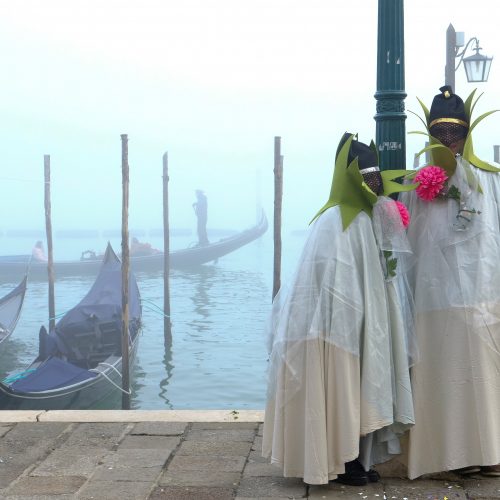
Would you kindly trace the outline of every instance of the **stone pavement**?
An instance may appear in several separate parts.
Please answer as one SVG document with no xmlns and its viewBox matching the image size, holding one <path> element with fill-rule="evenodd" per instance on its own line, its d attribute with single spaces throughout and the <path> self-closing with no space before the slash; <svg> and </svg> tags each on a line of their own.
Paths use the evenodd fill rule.
<svg viewBox="0 0 500 500">
<path fill-rule="evenodd" d="M 431 500 L 500 499 L 500 479 L 487 479 L 479 476 L 465 480 L 452 474 L 442 474 L 429 478 L 412 481 L 404 480 L 404 468 L 396 461 L 381 468 L 382 481 L 364 488 L 336 485 L 306 486 L 300 479 L 284 479 L 278 468 L 267 463 L 260 455 L 262 435 L 262 412 L 228 411 L 185 412 L 177 411 L 105 411 L 83 412 L 74 411 L 16 412 L 0 411 L 0 498 L 7 500 L 49 499 L 150 500 L 236 500 L 335 499 L 422 499 Z"/>
</svg>

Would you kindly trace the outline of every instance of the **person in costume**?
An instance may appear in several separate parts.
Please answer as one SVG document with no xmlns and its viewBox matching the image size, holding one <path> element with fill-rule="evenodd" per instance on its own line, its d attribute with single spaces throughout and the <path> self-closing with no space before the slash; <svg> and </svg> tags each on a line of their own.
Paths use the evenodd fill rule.
<svg viewBox="0 0 500 500">
<path fill-rule="evenodd" d="M 488 476 L 500 476 L 500 268 L 498 261 L 500 254 L 499 193 L 497 168 L 482 161 L 473 152 L 471 132 L 488 113 L 471 122 L 474 93 L 464 102 L 449 86 L 444 86 L 434 98 L 430 111 L 421 103 L 425 114 L 425 124 L 431 145 L 423 150 L 430 152 L 431 164 L 420 169 L 413 180 L 419 185 L 415 192 L 406 193 L 402 199 L 408 204 L 412 222 L 407 232 L 416 262 L 408 275 L 415 302 L 415 331 L 420 358 L 411 369 L 415 411 L 415 425 L 409 430 L 408 475 L 413 478 L 429 473 L 452 470 L 462 473 L 481 473 Z"/>
<path fill-rule="evenodd" d="M 400 452 L 398 435 L 414 423 L 409 370 L 413 353 L 411 333 L 412 311 L 398 268 L 398 255 L 410 252 L 405 232 L 406 209 L 387 196 L 393 193 L 414 188 L 393 181 L 407 173 L 403 170 L 380 172 L 376 149 L 359 142 L 355 136 L 345 133 L 337 152 L 330 198 L 314 219 L 294 276 L 289 287 L 280 289 L 274 300 L 269 329 L 269 379 L 263 438 L 263 455 L 282 467 L 284 477 L 299 477 L 309 484 L 325 484 L 332 480 L 352 485 L 361 485 L 378 480 L 378 474 L 369 467 Z"/>
</svg>

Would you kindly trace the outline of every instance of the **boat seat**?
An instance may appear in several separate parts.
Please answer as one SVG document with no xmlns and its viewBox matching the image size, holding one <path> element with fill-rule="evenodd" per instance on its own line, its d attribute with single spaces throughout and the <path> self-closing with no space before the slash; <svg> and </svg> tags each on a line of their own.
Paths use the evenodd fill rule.
<svg viewBox="0 0 500 500">
<path fill-rule="evenodd" d="M 65 354 L 68 361 L 78 366 L 86 368 L 94 368 L 98 363 L 103 361 L 110 356 L 121 352 L 121 322 L 115 321 L 107 321 L 99 322 L 95 321 L 90 329 L 65 331 L 64 336 Z"/>
<path fill-rule="evenodd" d="M 121 324 L 116 321 L 99 322 L 95 324 L 95 334 L 96 342 L 91 352 L 89 352 L 88 359 L 90 365 L 94 366 L 108 358 L 110 356 L 122 353 L 121 352 Z"/>
</svg>

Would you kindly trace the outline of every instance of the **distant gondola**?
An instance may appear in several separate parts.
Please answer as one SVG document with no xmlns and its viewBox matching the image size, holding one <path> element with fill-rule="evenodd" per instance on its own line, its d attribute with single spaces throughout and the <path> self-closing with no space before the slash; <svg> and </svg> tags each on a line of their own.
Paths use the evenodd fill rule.
<svg viewBox="0 0 500 500">
<path fill-rule="evenodd" d="M 39 354 L 33 363 L 23 371 L 12 373 L 0 383 L 0 409 L 89 409 L 103 401 L 108 402 L 119 393 L 121 386 L 121 359 L 122 316 L 121 263 L 109 244 L 97 277 L 91 289 L 79 304 L 65 314 L 55 326 L 55 331 L 48 333 L 42 326 L 39 336 Z M 136 280 L 131 272 L 129 283 L 129 358 L 132 363 L 136 353 L 141 322 L 141 311 L 140 296 Z"/>
<path fill-rule="evenodd" d="M 255 240 L 265 233 L 268 227 L 268 220 L 263 212 L 261 217 L 256 225 L 231 236 L 206 245 L 195 246 L 170 252 L 170 268 L 192 268 L 218 259 Z M 79 260 L 54 262 L 54 270 L 56 277 L 95 275 L 98 270 L 100 262 L 99 258 L 87 258 Z M 164 254 L 160 252 L 152 255 L 142 256 L 131 256 L 130 261 L 133 272 L 154 272 L 163 270 Z M 0 256 L 0 280 L 5 281 L 25 269 L 26 263 L 30 256 L 24 255 Z M 32 262 L 30 268 L 30 280 L 47 280 L 47 264 L 42 262 Z"/>
<path fill-rule="evenodd" d="M 6 295 L 0 299 L 0 345 L 11 335 L 17 324 L 21 311 L 25 296 L 27 281 L 27 276 L 25 276 L 18 286 Z"/>
</svg>

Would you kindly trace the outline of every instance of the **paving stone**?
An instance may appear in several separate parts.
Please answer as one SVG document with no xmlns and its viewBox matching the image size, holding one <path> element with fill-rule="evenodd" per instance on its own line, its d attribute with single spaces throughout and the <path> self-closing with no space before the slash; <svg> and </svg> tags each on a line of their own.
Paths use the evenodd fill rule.
<svg viewBox="0 0 500 500">
<path fill-rule="evenodd" d="M 127 467 L 117 467 L 100 465 L 96 469 L 92 476 L 91 481 L 133 481 L 154 483 L 162 471 L 162 466 L 148 467 L 133 466 Z"/>
<path fill-rule="evenodd" d="M 306 493 L 306 486 L 301 479 L 294 478 L 272 477 L 243 477 L 240 482 L 237 492 L 237 496 L 248 497 L 275 497 L 298 498 L 303 498 Z"/>
<path fill-rule="evenodd" d="M 4 436 L 7 432 L 11 430 L 13 426 L 7 425 L 0 425 L 0 438 Z"/>
<path fill-rule="evenodd" d="M 3 500 L 55 500 L 53 499 L 60 500 L 75 500 L 75 493 L 70 494 L 52 495 L 14 495 L 5 496 L 0 497 Z"/>
<path fill-rule="evenodd" d="M 167 470 L 171 472 L 183 470 L 186 471 L 191 470 L 217 471 L 226 472 L 240 472 L 243 470 L 245 463 L 245 457 L 234 457 L 207 456 L 194 456 L 190 455 L 180 456 L 176 455 L 170 463 Z"/>
<path fill-rule="evenodd" d="M 180 437 L 154 436 L 127 435 L 120 444 L 118 449 L 161 449 L 174 450 L 180 442 Z"/>
<path fill-rule="evenodd" d="M 53 452 L 37 467 L 29 474 L 33 476 L 80 476 L 89 477 L 99 462 L 106 454 L 109 450 L 102 448 L 90 448 L 86 449 L 76 446 L 71 447 L 65 447 L 57 449 Z"/>
<path fill-rule="evenodd" d="M 100 448 L 106 448 L 110 449 L 118 444 L 127 430 L 128 424 L 122 423 L 80 423 L 75 429 L 71 431 L 71 434 L 62 446 L 94 446 Z"/>
<path fill-rule="evenodd" d="M 262 446 L 263 444 L 262 437 L 258 436 L 256 436 L 253 442 L 252 446 L 252 450 L 256 451 L 260 453 L 262 452 Z"/>
<path fill-rule="evenodd" d="M 224 472 L 216 470 L 187 470 L 178 470 L 172 471 L 166 470 L 160 478 L 158 484 L 162 486 L 175 486 L 220 487 L 237 488 L 241 476 L 239 472 Z"/>
<path fill-rule="evenodd" d="M 244 477 L 245 476 L 261 477 L 268 476 L 283 476 L 283 469 L 276 465 L 268 463 L 247 463 L 243 472 Z"/>
<path fill-rule="evenodd" d="M 25 476 L 27 477 L 22 477 L 6 491 L 6 495 L 21 495 L 28 496 L 36 494 L 39 495 L 58 495 L 75 493 L 85 482 L 87 478 L 80 476 L 52 477 L 41 477 Z"/>
<path fill-rule="evenodd" d="M 331 483 L 324 485 L 310 485 L 308 498 L 311 500 L 327 500 L 340 499 L 351 500 L 376 499 L 380 500 L 384 499 L 384 486 L 380 483 L 370 483 L 365 486 L 348 486 L 335 483 Z M 413 500 L 413 496 L 409 498 Z M 397 497 L 401 499 L 403 497 Z"/>
<path fill-rule="evenodd" d="M 247 457 L 250 451 L 251 446 L 251 442 L 241 442 L 223 441 L 219 442 L 199 441 L 184 441 L 176 452 L 176 455 L 208 455 L 231 456 L 243 456 Z"/>
<path fill-rule="evenodd" d="M 203 441 L 214 441 L 219 442 L 224 441 L 253 442 L 255 435 L 255 431 L 247 429 L 239 430 L 232 430 L 192 430 L 186 435 L 186 440 Z"/>
<path fill-rule="evenodd" d="M 385 488 L 385 492 L 388 500 L 393 497 L 400 498 L 405 498 L 413 500 L 435 498 L 442 499 L 445 495 L 451 500 L 464 500 L 467 498 L 464 489 L 459 485 L 455 483 L 450 483 L 445 481 L 423 480 L 411 480 L 391 479 L 389 478 L 382 481 Z"/>
<path fill-rule="evenodd" d="M 235 500 L 288 500 L 291 498 L 296 498 L 294 497 L 247 497 L 237 496 L 236 495 Z M 304 498 L 302 497 L 296 497 L 299 498 Z"/>
<path fill-rule="evenodd" d="M 247 459 L 248 463 L 270 463 L 269 459 L 262 456 L 260 452 L 255 451 L 251 451 Z"/>
<path fill-rule="evenodd" d="M 133 435 L 146 435 L 165 436 L 169 436 L 182 435 L 187 427 L 188 424 L 183 422 L 143 422 L 136 424 L 130 434 Z"/>
<path fill-rule="evenodd" d="M 263 435 L 264 424 L 262 423 L 260 423 L 258 427 L 257 436 L 262 437 Z"/>
<path fill-rule="evenodd" d="M 40 423 L 17 423 L 13 429 L 0 439 L 0 463 L 2 466 L 7 464 L 27 466 L 36 462 L 42 458 L 69 436 L 69 434 L 63 436 L 64 431 L 71 426 L 67 423 Z"/>
<path fill-rule="evenodd" d="M 56 438 L 71 427 L 71 424 L 67 423 L 48 422 L 40 423 L 21 422 L 16 424 L 12 430 L 6 435 L 2 442 L 10 442 L 21 441 L 25 444 L 31 443 L 33 444 L 37 442 L 41 439 L 51 439 Z"/>
<path fill-rule="evenodd" d="M 116 467 L 147 467 L 164 466 L 166 462 L 172 453 L 172 451 L 168 449 L 128 449 L 120 449 L 115 452 L 108 453 L 100 462 L 101 465 Z"/>
<path fill-rule="evenodd" d="M 250 430 L 248 429 L 256 430 L 259 424 L 256 422 L 198 422 L 193 422 L 191 429 L 196 430 Z"/>
<path fill-rule="evenodd" d="M 67 423 L 51 422 L 39 422 L 35 423 L 27 422 L 20 422 L 15 425 L 11 432 L 6 439 L 11 440 L 22 439 L 26 441 L 30 440 L 34 442 L 42 437 L 47 438 L 54 438 L 58 436 L 63 432 L 71 427 L 71 424 Z"/>
<path fill-rule="evenodd" d="M 17 464 L 15 465 L 8 465 L 6 466 L 2 464 L 0 468 L 0 489 L 6 488 L 14 481 L 20 476 L 22 475 L 26 468 L 32 465 L 27 463 L 26 465 Z"/>
<path fill-rule="evenodd" d="M 237 496 L 236 495 L 235 500 L 288 500 L 291 498 L 304 498 L 302 497 L 253 497 L 247 497 Z"/>
<path fill-rule="evenodd" d="M 77 494 L 74 498 L 81 500 L 147 500 L 153 484 L 145 482 L 113 481 L 88 481 Z"/>
<path fill-rule="evenodd" d="M 468 494 L 468 498 L 472 500 L 479 499 L 500 499 L 500 478 L 487 478 L 483 477 L 480 479 L 468 479 L 464 481 L 464 488 Z"/>
<path fill-rule="evenodd" d="M 170 487 L 160 486 L 155 489 L 149 497 L 149 500 L 233 500 L 233 490 L 225 488 L 214 488 L 192 487 Z"/>
</svg>

